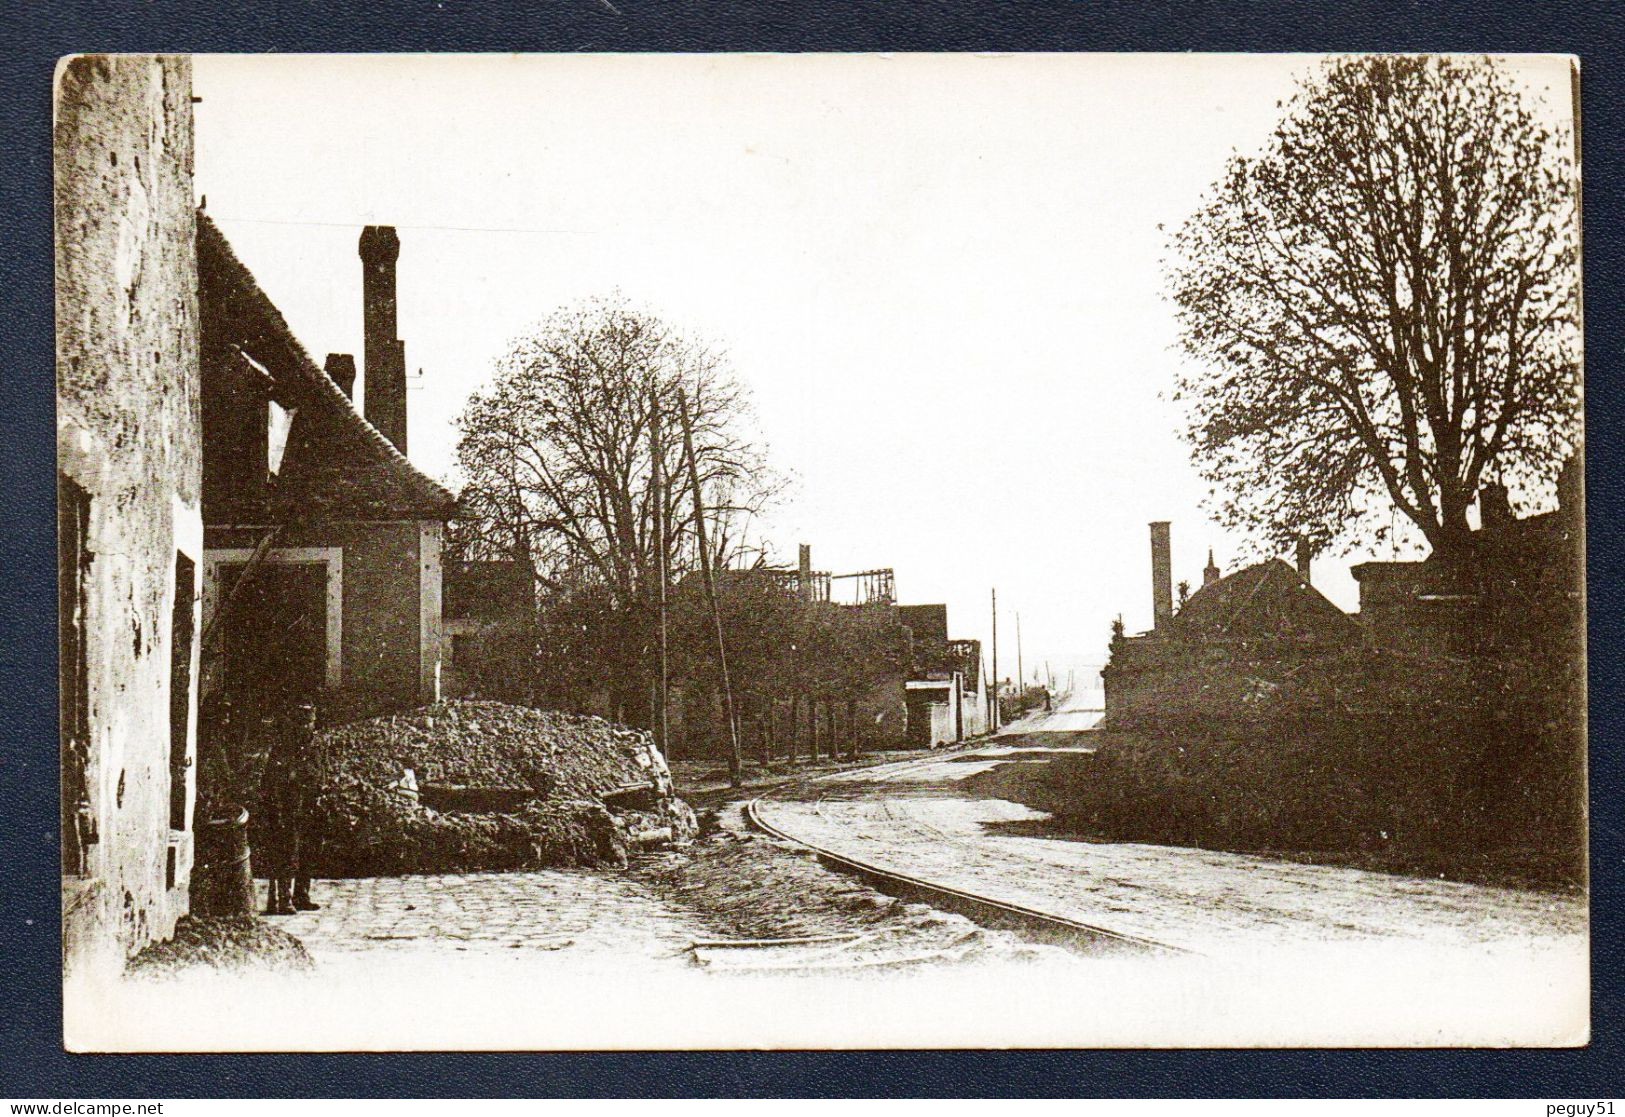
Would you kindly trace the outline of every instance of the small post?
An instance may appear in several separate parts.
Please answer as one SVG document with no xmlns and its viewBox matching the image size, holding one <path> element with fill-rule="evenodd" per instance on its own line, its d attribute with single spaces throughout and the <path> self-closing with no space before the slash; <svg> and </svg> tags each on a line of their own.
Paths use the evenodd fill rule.
<svg viewBox="0 0 1625 1117">
<path fill-rule="evenodd" d="M 992 725 L 993 729 L 999 728 L 1002 720 L 1002 712 L 999 697 L 998 650 L 997 603 L 996 587 L 991 591 L 992 611 L 992 649 L 993 695 L 992 700 L 993 712 Z"/>
</svg>

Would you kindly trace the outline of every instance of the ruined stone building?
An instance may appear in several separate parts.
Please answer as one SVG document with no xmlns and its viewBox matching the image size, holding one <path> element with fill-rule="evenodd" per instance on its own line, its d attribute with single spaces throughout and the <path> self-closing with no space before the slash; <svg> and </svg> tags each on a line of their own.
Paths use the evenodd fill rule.
<svg viewBox="0 0 1625 1117">
<path fill-rule="evenodd" d="M 150 940 L 167 936 L 186 909 L 193 859 L 199 614 L 203 560 L 197 288 L 194 242 L 191 64 L 186 57 L 124 56 L 70 57 L 58 71 L 54 124 L 58 467 L 61 841 L 64 966 L 69 975 L 113 971 Z"/>
<path fill-rule="evenodd" d="M 904 684 L 907 713 L 907 740 L 915 747 L 932 747 L 959 742 L 987 731 L 989 703 L 982 667 L 980 641 L 949 639 L 946 604 L 898 606 L 899 620 L 910 632 L 912 655 L 911 669 Z"/>
<path fill-rule="evenodd" d="M 1584 655 L 1584 520 L 1582 459 L 1578 453 L 1565 466 L 1558 481 L 1558 509 L 1538 515 L 1515 517 L 1505 488 L 1490 485 L 1480 497 L 1480 528 L 1472 534 L 1466 553 L 1451 559 L 1436 555 L 1410 562 L 1367 562 L 1350 568 L 1360 587 L 1360 614 L 1368 644 L 1384 648 L 1469 654 L 1543 648 L 1574 656 Z"/>
<path fill-rule="evenodd" d="M 813 569 L 810 544 L 801 544 L 796 569 L 767 569 L 761 573 L 781 579 L 785 587 L 812 605 L 882 611 L 891 623 L 901 627 L 907 646 L 906 662 L 896 670 L 880 670 L 854 711 L 871 739 L 902 741 L 913 747 L 930 747 L 962 741 L 986 731 L 989 705 L 982 670 L 980 641 L 950 639 L 946 604 L 897 605 L 894 572 L 890 567 L 837 574 Z"/>
<path fill-rule="evenodd" d="M 406 455 L 406 370 L 403 344 L 396 336 L 395 270 L 400 241 L 390 227 L 367 227 L 360 238 L 364 324 L 364 415 L 352 401 L 356 371 L 353 356 L 333 354 L 318 368 L 212 220 L 199 215 L 196 243 L 201 323 L 204 554 L 202 571 L 206 680 L 242 714 L 261 715 L 300 701 L 318 704 L 324 718 L 338 719 L 416 705 L 436 697 L 442 658 L 442 535 L 456 508 L 453 495 L 414 467 Z"/>
<path fill-rule="evenodd" d="M 1222 576 L 1210 553 L 1202 585 L 1176 609 L 1173 594 L 1169 523 L 1160 521 L 1150 524 L 1154 628 L 1140 635 L 1114 634 L 1109 663 L 1102 672 L 1106 709 L 1109 713 L 1200 686 L 1204 671 L 1251 671 L 1266 663 L 1275 665 L 1312 659 L 1355 645 L 1361 638 L 1360 625 L 1312 586 L 1308 548 L 1299 547 L 1296 567 L 1275 557 Z"/>
</svg>

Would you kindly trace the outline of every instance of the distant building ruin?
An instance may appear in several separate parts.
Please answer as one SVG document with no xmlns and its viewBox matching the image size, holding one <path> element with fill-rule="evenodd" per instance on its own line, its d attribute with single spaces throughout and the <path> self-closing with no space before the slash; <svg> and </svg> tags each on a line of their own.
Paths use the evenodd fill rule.
<svg viewBox="0 0 1625 1117">
<path fill-rule="evenodd" d="M 912 649 L 911 671 L 905 683 L 908 743 L 915 747 L 933 747 L 960 742 L 987 731 L 989 711 L 987 684 L 983 674 L 980 640 L 950 639 L 946 604 L 898 606 L 899 619 L 910 632 Z"/>
<path fill-rule="evenodd" d="M 1577 453 L 1561 471 L 1556 510 L 1520 518 L 1514 515 L 1505 489 L 1491 484 L 1480 496 L 1480 522 L 1462 554 L 1409 561 L 1369 561 L 1350 568 L 1361 593 L 1358 615 L 1345 614 L 1310 585 L 1310 548 L 1300 540 L 1293 565 L 1274 558 L 1221 577 L 1210 553 L 1202 587 L 1175 611 L 1170 593 L 1169 524 L 1151 523 L 1155 627 L 1141 636 L 1114 632 L 1109 663 L 1102 671 L 1108 713 L 1200 686 L 1202 673 L 1303 661 L 1359 645 L 1415 654 L 1481 655 L 1508 652 L 1549 652 L 1566 656 L 1584 655 L 1584 513 L 1581 456 Z"/>
</svg>

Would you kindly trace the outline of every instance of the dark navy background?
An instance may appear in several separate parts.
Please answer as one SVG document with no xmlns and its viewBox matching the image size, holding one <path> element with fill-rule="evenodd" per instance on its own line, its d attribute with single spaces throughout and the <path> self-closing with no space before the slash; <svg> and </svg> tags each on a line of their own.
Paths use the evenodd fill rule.
<svg viewBox="0 0 1625 1117">
<path fill-rule="evenodd" d="M 1351 0 L 1154 3 L 1143 0 L 973 4 L 908 0 L 784 3 L 568 0 L 522 3 L 217 0 L 211 4 L 13 0 L 0 15 L 4 94 L 0 156 L 0 333 L 6 358 L 0 368 L 0 521 L 6 533 L 0 566 L 0 828 L 0 1096 L 21 1099 L 163 1098 L 213 1096 L 1488 1096 L 1582 1100 L 1620 1095 L 1620 695 L 1621 412 L 1619 247 L 1625 13 L 1605 3 L 1374 3 Z M 435 51 L 1314 50 L 1542 51 L 1580 54 L 1583 67 L 1589 498 L 1594 991 L 1592 1047 L 1575 1051 L 997 1052 L 496 1055 L 70 1056 L 62 1053 L 56 792 L 53 466 L 54 436 L 50 106 L 53 64 L 60 55 L 83 51 Z"/>
</svg>

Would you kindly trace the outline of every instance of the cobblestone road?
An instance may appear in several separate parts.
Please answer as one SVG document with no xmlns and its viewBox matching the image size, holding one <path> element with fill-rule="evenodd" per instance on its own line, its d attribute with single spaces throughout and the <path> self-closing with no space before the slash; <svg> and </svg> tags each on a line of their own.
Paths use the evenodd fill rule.
<svg viewBox="0 0 1625 1117">
<path fill-rule="evenodd" d="M 407 950 L 474 953 L 504 951 L 531 958 L 553 952 L 571 964 L 596 961 L 617 965 L 683 965 L 686 945 L 705 934 L 688 914 L 670 906 L 637 882 L 613 872 L 551 871 L 422 875 L 319 881 L 313 885 L 313 898 L 323 909 L 270 920 L 301 939 L 318 961 L 343 962 L 375 951 L 399 954 Z"/>
</svg>

